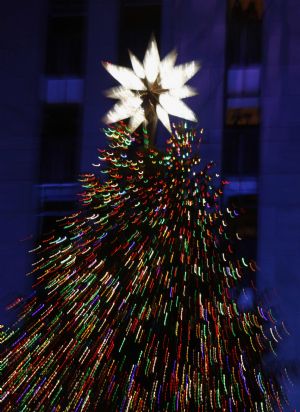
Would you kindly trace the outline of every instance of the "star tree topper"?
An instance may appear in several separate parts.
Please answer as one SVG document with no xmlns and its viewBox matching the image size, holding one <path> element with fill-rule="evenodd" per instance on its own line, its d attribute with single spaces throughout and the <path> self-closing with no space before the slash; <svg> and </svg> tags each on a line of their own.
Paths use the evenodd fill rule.
<svg viewBox="0 0 300 412">
<path fill-rule="evenodd" d="M 104 67 L 121 85 L 107 90 L 106 95 L 111 98 L 118 99 L 118 101 L 103 119 L 106 124 L 114 123 L 124 119 L 130 118 L 129 123 L 129 127 L 133 132 L 143 123 L 148 129 L 153 138 L 158 118 L 170 133 L 171 127 L 169 117 L 171 115 L 192 121 L 197 121 L 196 115 L 181 99 L 193 96 L 197 94 L 195 89 L 184 84 L 193 77 L 200 67 L 199 63 L 195 61 L 175 66 L 177 55 L 176 51 L 171 51 L 162 61 L 160 58 L 155 38 L 151 37 L 149 44 L 142 64 L 135 55 L 129 51 L 130 58 L 133 70 L 128 68 L 112 64 L 108 62 L 103 62 Z"/>
</svg>

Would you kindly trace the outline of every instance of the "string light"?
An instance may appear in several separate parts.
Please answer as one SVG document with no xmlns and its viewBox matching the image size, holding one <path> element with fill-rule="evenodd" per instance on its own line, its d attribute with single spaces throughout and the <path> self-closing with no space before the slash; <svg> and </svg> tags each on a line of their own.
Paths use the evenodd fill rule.
<svg viewBox="0 0 300 412">
<path fill-rule="evenodd" d="M 81 176 L 84 191 L 81 195 L 81 210 L 59 221 L 57 231 L 47 237 L 32 251 L 37 256 L 32 270 L 35 292 L 27 301 L 15 301 L 22 309 L 19 321 L 4 334 L 3 411 L 27 410 L 54 411 L 64 410 L 85 411 L 100 410 L 137 411 L 160 410 L 176 411 L 187 410 L 253 410 L 256 404 L 262 410 L 268 410 L 282 398 L 282 389 L 275 376 L 267 376 L 262 366 L 261 357 L 267 342 L 270 349 L 275 354 L 274 345 L 285 331 L 284 325 L 277 324 L 270 310 L 258 306 L 254 313 L 240 310 L 233 296 L 241 280 L 256 268 L 244 258 L 238 260 L 234 252 L 238 236 L 230 233 L 229 223 L 237 215 L 231 210 L 220 211 L 219 177 L 211 173 L 211 164 L 199 171 L 199 157 L 193 154 L 200 140 L 196 131 L 188 129 L 187 125 L 178 125 L 171 137 L 165 154 L 153 149 L 137 150 L 136 156 L 129 156 L 136 139 L 123 123 L 105 130 L 111 146 L 99 152 L 100 178 L 91 173 Z M 149 160 L 155 161 L 149 169 Z"/>
</svg>

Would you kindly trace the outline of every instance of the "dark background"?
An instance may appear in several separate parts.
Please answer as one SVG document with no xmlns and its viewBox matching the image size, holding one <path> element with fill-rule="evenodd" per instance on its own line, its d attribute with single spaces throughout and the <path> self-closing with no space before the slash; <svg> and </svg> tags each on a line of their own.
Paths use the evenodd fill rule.
<svg viewBox="0 0 300 412">
<path fill-rule="evenodd" d="M 198 89 L 199 95 L 186 101 L 199 116 L 199 124 L 205 131 L 201 157 L 205 160 L 215 159 L 219 171 L 232 183 L 225 192 L 224 205 L 236 205 L 246 212 L 236 222 L 236 229 L 245 238 L 242 254 L 256 258 L 260 269 L 255 280 L 258 291 L 269 290 L 268 298 L 271 305 L 275 304 L 277 317 L 283 318 L 291 334 L 279 349 L 280 356 L 290 368 L 295 385 L 291 393 L 291 402 L 300 407 L 300 380 L 293 376 L 299 362 L 300 289 L 300 184 L 300 0 L 160 0 L 26 0 L 2 0 L 0 16 L 0 94 L 1 98 L 0 181 L 0 219 L 1 223 L 0 256 L 1 268 L 0 323 L 8 324 L 16 318 L 16 311 L 6 312 L 5 307 L 17 297 L 25 296 L 30 292 L 31 278 L 24 275 L 30 271 L 33 256 L 28 253 L 42 232 L 49 230 L 57 218 L 74 210 L 80 188 L 76 180 L 79 173 L 92 170 L 91 164 L 97 161 L 97 148 L 105 145 L 101 118 L 113 103 L 103 96 L 103 90 L 117 83 L 101 68 L 101 59 L 129 66 L 128 47 L 142 59 L 151 32 L 156 35 L 162 57 L 175 46 L 178 51 L 178 64 L 198 58 L 203 68 L 190 83 Z M 246 278 L 239 301 L 250 308 L 255 304 Z M 163 147 L 168 133 L 161 129 L 157 137 L 159 147 Z"/>
</svg>

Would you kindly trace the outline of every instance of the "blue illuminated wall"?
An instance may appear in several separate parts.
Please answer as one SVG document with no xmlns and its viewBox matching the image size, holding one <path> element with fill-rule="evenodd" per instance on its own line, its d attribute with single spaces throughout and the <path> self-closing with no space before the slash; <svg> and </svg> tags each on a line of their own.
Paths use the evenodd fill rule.
<svg viewBox="0 0 300 412">
<path fill-rule="evenodd" d="M 285 318 L 292 336 L 284 341 L 281 351 L 282 358 L 296 366 L 300 359 L 298 347 L 300 339 L 300 111 L 300 0 L 266 0 L 263 21 L 263 55 L 261 78 L 260 172 L 257 186 L 259 203 L 258 217 L 258 262 L 261 269 L 257 279 L 260 289 L 274 287 L 277 291 L 280 317 Z M 16 296 L 29 293 L 31 281 L 23 275 L 30 270 L 30 260 L 27 252 L 32 246 L 37 235 L 40 192 L 37 185 L 39 165 L 41 120 L 41 109 L 43 98 L 43 71 L 45 56 L 47 16 L 47 0 L 18 1 L 12 0 L 1 4 L 0 47 L 1 134 L 0 143 L 0 216 L 1 230 L 0 245 L 1 279 L 0 302 L 0 322 L 8 322 L 15 314 L 9 315 L 4 310 L 6 304 Z M 196 58 L 202 62 L 202 69 L 191 82 L 199 91 L 199 96 L 190 99 L 190 105 L 199 115 L 199 123 L 205 130 L 203 158 L 214 159 L 221 168 L 224 115 L 226 8 L 226 0 L 162 0 L 161 50 L 163 56 L 174 47 L 178 48 L 179 62 L 185 62 Z M 89 0 L 87 12 L 87 31 L 85 73 L 82 100 L 83 119 L 80 140 L 80 154 L 77 167 L 78 172 L 91 170 L 90 164 L 96 160 L 96 148 L 104 145 L 103 136 L 100 131 L 101 117 L 112 104 L 103 97 L 102 91 L 114 83 L 101 67 L 101 59 L 117 62 L 119 37 L 119 0 Z M 291 398 L 295 407 L 300 407 L 300 386 L 296 378 Z"/>
<path fill-rule="evenodd" d="M 1 119 L 0 136 L 0 220 L 1 224 L 0 251 L 1 260 L 0 269 L 1 284 L 0 295 L 1 308 L 0 313 L 0 321 L 5 321 L 12 317 L 4 311 L 5 305 L 15 297 L 28 292 L 30 281 L 24 274 L 30 270 L 30 262 L 27 252 L 33 244 L 32 240 L 36 235 L 36 217 L 37 199 L 35 189 L 38 165 L 38 157 L 40 140 L 39 131 L 39 117 L 40 105 L 39 100 L 42 60 L 44 45 L 45 9 L 45 2 L 41 0 L 32 0 L 28 2 L 12 1 L 1 2 L 1 13 L 0 36 L 1 40 L 0 55 L 0 107 Z"/>
<path fill-rule="evenodd" d="M 299 29 L 300 15 L 300 3 L 294 0 L 282 1 L 267 1 L 267 10 L 264 23 L 264 56 L 262 109 L 263 113 L 261 156 L 261 170 L 259 192 L 260 205 L 259 216 L 259 262 L 261 269 L 259 279 L 261 287 L 275 288 L 277 293 L 279 316 L 286 320 L 291 335 L 282 345 L 281 354 L 284 360 L 293 367 L 299 369 L 300 359 L 299 350 L 300 328 L 300 186 L 300 33 Z M 295 385 L 290 397 L 294 407 L 300 407 L 300 390 L 299 379 L 295 379 Z"/>
</svg>

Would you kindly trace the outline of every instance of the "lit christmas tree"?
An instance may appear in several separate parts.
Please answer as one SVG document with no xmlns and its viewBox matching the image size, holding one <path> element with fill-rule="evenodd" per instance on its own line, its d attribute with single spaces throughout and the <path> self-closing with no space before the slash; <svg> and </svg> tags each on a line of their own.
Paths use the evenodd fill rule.
<svg viewBox="0 0 300 412">
<path fill-rule="evenodd" d="M 233 293 L 243 278 L 256 270 L 255 263 L 238 257 L 234 251 L 240 236 L 230 231 L 230 221 L 235 218 L 236 211 L 220 209 L 224 183 L 213 171 L 211 163 L 200 169 L 200 158 L 195 152 L 202 136 L 182 122 L 171 130 L 168 114 L 196 121 L 195 115 L 180 99 L 196 94 L 185 84 L 200 68 L 195 62 L 175 67 L 176 54 L 172 53 L 160 63 L 156 42 L 152 39 L 142 64 L 131 54 L 134 71 L 105 63 L 105 67 L 122 85 L 107 92 L 110 96 L 120 100 L 108 114 L 106 122 L 120 122 L 105 132 L 109 140 L 109 149 L 100 151 L 98 173 L 82 176 L 82 206 L 79 211 L 59 221 L 57 229 L 43 238 L 40 244 L 32 251 L 37 257 L 33 267 L 34 285 L 32 294 L 23 305 L 19 320 L 4 334 L 3 411 L 265 411 L 282 410 L 286 400 L 278 377 L 264 366 L 263 354 L 275 351 L 275 346 L 284 331 L 284 325 L 278 325 L 269 310 L 260 305 L 251 311 L 240 310 Z M 155 148 L 153 138 L 158 117 L 171 133 L 166 152 L 162 153 Z M 142 124 L 146 127 L 142 133 L 133 132 Z M 130 116 L 129 126 L 120 121 Z"/>
</svg>

